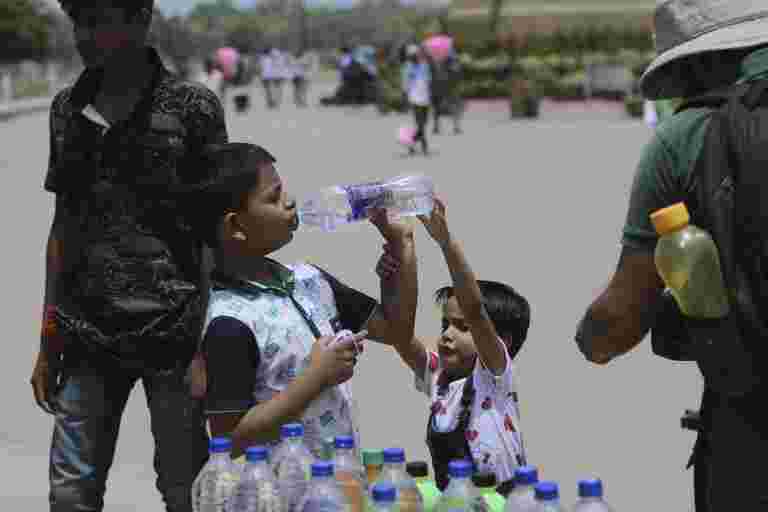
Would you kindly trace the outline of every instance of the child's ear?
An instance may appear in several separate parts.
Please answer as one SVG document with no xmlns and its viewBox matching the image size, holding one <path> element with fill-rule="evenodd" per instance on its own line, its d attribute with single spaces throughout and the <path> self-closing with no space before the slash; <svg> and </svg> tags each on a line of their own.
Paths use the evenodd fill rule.
<svg viewBox="0 0 768 512">
<path fill-rule="evenodd" d="M 230 212 L 225 215 L 223 223 L 224 229 L 224 234 L 225 238 L 229 238 L 244 242 L 247 238 L 245 233 L 237 219 L 237 214 L 234 212 Z"/>
</svg>

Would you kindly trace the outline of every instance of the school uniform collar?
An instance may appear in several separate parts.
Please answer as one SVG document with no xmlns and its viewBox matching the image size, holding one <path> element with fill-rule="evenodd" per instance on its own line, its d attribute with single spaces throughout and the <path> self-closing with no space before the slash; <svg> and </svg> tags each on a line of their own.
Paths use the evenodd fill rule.
<svg viewBox="0 0 768 512">
<path fill-rule="evenodd" d="M 264 281 L 258 281 L 246 280 L 223 272 L 218 269 L 214 269 L 211 275 L 211 279 L 215 286 L 238 289 L 256 294 L 263 293 L 270 293 L 281 296 L 291 296 L 295 288 L 295 274 L 291 269 L 270 258 L 265 258 L 272 274 L 272 279 Z"/>
</svg>

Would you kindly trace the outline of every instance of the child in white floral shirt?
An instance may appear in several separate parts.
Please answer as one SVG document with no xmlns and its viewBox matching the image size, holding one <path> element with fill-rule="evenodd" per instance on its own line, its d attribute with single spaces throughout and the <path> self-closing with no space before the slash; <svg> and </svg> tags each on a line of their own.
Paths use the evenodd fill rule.
<svg viewBox="0 0 768 512">
<path fill-rule="evenodd" d="M 430 397 L 431 413 L 427 428 L 427 442 L 431 453 L 436 481 L 440 490 L 448 484 L 448 463 L 455 459 L 468 459 L 474 462 L 475 470 L 495 474 L 499 492 L 505 495 L 512 489 L 514 470 L 527 462 L 519 424 L 519 406 L 512 361 L 520 349 L 526 337 L 530 321 L 530 307 L 526 300 L 509 286 L 491 281 L 477 281 L 460 246 L 448 229 L 444 204 L 437 198 L 435 208 L 430 216 L 420 218 L 431 236 L 441 247 L 454 284 L 437 291 L 436 298 L 442 309 L 442 334 L 437 344 L 438 352 L 430 351 L 412 334 L 393 343 L 403 360 L 415 372 L 417 389 Z M 385 252 L 378 267 L 381 276 L 386 280 L 403 273 L 416 274 L 415 251 L 411 250 L 399 258 Z"/>
</svg>

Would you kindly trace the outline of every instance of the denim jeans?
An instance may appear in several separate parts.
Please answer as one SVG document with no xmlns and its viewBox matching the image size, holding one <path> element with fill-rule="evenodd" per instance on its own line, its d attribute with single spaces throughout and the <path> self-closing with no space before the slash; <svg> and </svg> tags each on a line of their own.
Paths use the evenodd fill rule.
<svg viewBox="0 0 768 512">
<path fill-rule="evenodd" d="M 69 365 L 67 375 L 55 397 L 56 415 L 50 457 L 50 496 L 51 512 L 90 512 L 103 510 L 108 473 L 112 464 L 122 415 L 131 391 L 138 380 L 142 380 L 151 419 L 151 429 L 154 439 L 154 467 L 157 475 L 156 486 L 163 498 L 167 512 L 191 512 L 191 485 L 207 459 L 207 437 L 201 404 L 190 397 L 184 379 L 187 366 L 181 364 L 175 369 L 143 375 L 121 368 L 115 363 L 81 358 L 75 366 Z"/>
</svg>

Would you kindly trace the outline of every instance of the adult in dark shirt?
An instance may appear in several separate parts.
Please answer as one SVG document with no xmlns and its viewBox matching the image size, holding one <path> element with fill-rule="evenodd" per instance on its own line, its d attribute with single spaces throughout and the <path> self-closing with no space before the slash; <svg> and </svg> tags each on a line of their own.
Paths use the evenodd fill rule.
<svg viewBox="0 0 768 512">
<path fill-rule="evenodd" d="M 207 437 L 200 404 L 189 398 L 184 378 L 202 326 L 203 245 L 192 237 L 180 212 L 179 193 L 199 179 L 184 162 L 202 145 L 227 141 L 223 110 L 215 94 L 200 85 L 183 81 L 166 71 L 156 51 L 145 44 L 153 8 L 152 0 L 110 0 L 105 2 L 62 0 L 62 6 L 72 19 L 78 49 L 86 68 L 74 86 L 62 90 L 54 99 L 50 114 L 50 160 L 44 188 L 56 195 L 54 218 L 48 240 L 44 319 L 40 350 L 31 378 L 36 402 L 55 418 L 50 460 L 50 506 L 56 512 L 102 510 L 107 477 L 114 455 L 122 413 L 134 384 L 141 378 L 146 395 L 155 443 L 154 462 L 158 486 L 169 512 L 191 511 L 190 486 L 207 458 Z"/>
</svg>

